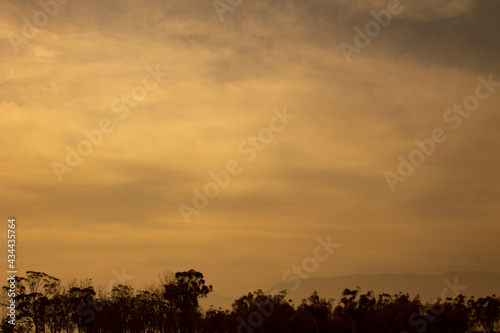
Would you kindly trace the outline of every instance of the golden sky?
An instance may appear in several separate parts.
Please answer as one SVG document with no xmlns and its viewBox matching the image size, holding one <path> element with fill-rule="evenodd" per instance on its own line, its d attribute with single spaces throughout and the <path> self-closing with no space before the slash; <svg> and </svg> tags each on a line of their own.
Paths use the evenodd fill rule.
<svg viewBox="0 0 500 333">
<path fill-rule="evenodd" d="M 238 295 L 281 281 L 283 273 L 313 254 L 319 236 L 341 245 L 329 259 L 321 263 L 311 276 L 331 276 L 358 273 L 440 273 L 451 270 L 475 270 L 500 272 L 499 218 L 500 180 L 500 82 L 499 3 L 493 0 L 441 1 L 370 1 L 324 0 L 225 1 L 144 1 L 46 0 L 45 11 L 37 1 L 2 1 L 0 13 L 0 88 L 1 215 L 5 220 L 2 242 L 5 249 L 8 217 L 17 217 L 17 263 L 20 271 L 39 270 L 66 280 L 92 278 L 95 284 L 105 285 L 121 270 L 134 277 L 133 286 L 141 288 L 163 270 L 200 270 L 219 294 Z M 223 171 L 232 160 L 240 169 L 209 203 L 186 223 L 178 205 L 192 205 L 194 193 L 213 181 L 209 173 Z M 446 137 L 409 177 L 391 188 L 386 178 L 387 170 L 397 176 L 400 155 L 406 160 L 417 147 L 415 141 L 428 142 L 437 127 Z M 374 13 L 395 11 L 385 26 L 374 24 Z M 370 24 L 375 29 L 367 46 L 357 34 Z M 88 154 L 67 165 L 68 148 Z M 475 111 L 453 111 L 453 106 L 466 103 Z M 358 50 L 347 57 L 340 45 L 347 45 Z M 86 145 L 85 131 L 94 133 L 94 144 Z M 274 119 L 286 111 L 289 119 Z"/>
</svg>

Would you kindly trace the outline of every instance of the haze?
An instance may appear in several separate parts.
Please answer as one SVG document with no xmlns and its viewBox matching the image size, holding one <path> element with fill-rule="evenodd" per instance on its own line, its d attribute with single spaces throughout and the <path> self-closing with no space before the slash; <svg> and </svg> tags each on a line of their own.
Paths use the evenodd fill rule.
<svg viewBox="0 0 500 333">
<path fill-rule="evenodd" d="M 365 1 L 355 5 L 344 0 L 244 1 L 219 15 L 211 1 L 61 1 L 58 10 L 38 32 L 23 37 L 23 26 L 42 8 L 35 2 L 6 0 L 0 12 L 2 51 L 0 55 L 0 92 L 1 212 L 6 226 L 0 232 L 5 236 L 8 217 L 17 217 L 17 263 L 20 271 L 37 270 L 66 280 L 92 278 L 96 286 L 116 282 L 116 273 L 125 271 L 136 289 L 155 281 L 158 272 L 197 269 L 218 294 L 239 295 L 278 283 L 285 272 L 314 254 L 320 236 L 340 245 L 309 274 L 315 278 L 354 274 L 402 273 L 439 274 L 448 271 L 486 271 L 500 273 L 499 223 L 500 74 L 499 3 L 495 1 L 401 1 L 399 13 L 362 48 L 347 57 L 340 46 L 342 42 L 355 46 L 355 26 L 362 30 L 374 18 L 371 13 L 389 9 L 386 1 Z M 401 156 L 407 161 L 419 142 L 430 139 L 437 128 L 448 138 L 433 149 L 407 178 L 397 174 Z M 235 160 L 229 182 L 201 209 L 195 208 L 192 197 L 214 179 L 209 175 L 226 169 Z M 97 129 L 103 133 L 72 168 L 67 162 L 68 146 L 75 151 L 87 132 Z M 484 80 L 491 82 L 480 89 L 479 106 L 465 116 L 449 109 L 467 100 Z M 185 204 L 198 211 L 186 221 L 178 205 Z M 403 178 L 390 187 L 386 171 Z M 126 106 L 126 96 L 135 93 L 136 99 Z M 286 111 L 291 118 L 272 120 Z"/>
</svg>

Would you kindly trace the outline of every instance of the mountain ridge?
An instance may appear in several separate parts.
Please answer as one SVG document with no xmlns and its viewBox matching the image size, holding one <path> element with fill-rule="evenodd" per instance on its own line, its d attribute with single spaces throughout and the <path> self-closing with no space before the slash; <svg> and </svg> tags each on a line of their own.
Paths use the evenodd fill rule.
<svg viewBox="0 0 500 333">
<path fill-rule="evenodd" d="M 371 291 L 377 296 L 383 292 L 392 295 L 400 293 L 409 294 L 412 299 L 418 295 L 424 302 L 443 296 L 455 298 L 459 293 L 466 296 L 483 297 L 493 295 L 500 295 L 500 273 L 477 271 L 455 271 L 438 274 L 424 274 L 408 272 L 402 273 L 390 273 L 368 274 L 360 273 L 349 275 L 343 275 L 331 277 L 317 277 L 300 280 L 300 284 L 296 289 L 290 288 L 297 286 L 297 280 L 291 280 L 278 282 L 268 289 L 264 290 L 265 294 L 278 290 L 287 290 L 287 299 L 291 299 L 296 307 L 303 299 L 307 298 L 316 290 L 321 298 L 331 298 L 337 301 L 341 298 L 343 290 L 360 288 L 360 293 Z M 242 296 L 230 297 L 212 293 L 206 298 L 199 301 L 202 307 L 206 309 L 211 305 L 217 308 L 230 309 L 232 302 Z"/>
</svg>

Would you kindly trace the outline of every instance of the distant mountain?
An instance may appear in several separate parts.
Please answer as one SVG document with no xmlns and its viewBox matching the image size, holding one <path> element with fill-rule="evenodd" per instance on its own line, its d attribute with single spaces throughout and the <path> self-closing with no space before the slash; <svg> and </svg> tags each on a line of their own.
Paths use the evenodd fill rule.
<svg viewBox="0 0 500 333">
<path fill-rule="evenodd" d="M 315 289 L 321 297 L 328 298 L 340 299 L 344 288 L 355 289 L 359 286 L 362 293 L 373 290 L 376 295 L 383 293 L 396 294 L 400 292 L 409 293 L 411 297 L 419 295 L 423 301 L 429 301 L 442 295 L 446 297 L 455 297 L 457 292 L 467 296 L 481 297 L 495 294 L 500 296 L 500 274 L 480 272 L 449 272 L 441 275 L 422 275 L 409 273 L 399 274 L 388 274 L 370 275 L 360 274 L 327 278 L 312 278 L 300 281 L 300 285 L 295 291 L 290 288 L 295 286 L 294 281 L 280 282 L 268 291 L 288 289 L 288 298 L 294 300 L 295 305 L 300 304 L 301 300 L 310 296 Z M 462 287 L 454 288 L 455 284 Z"/>
<path fill-rule="evenodd" d="M 311 278 L 300 281 L 300 285 L 298 285 L 299 280 L 294 280 L 278 283 L 264 292 L 269 293 L 278 290 L 287 290 L 287 299 L 292 299 L 296 306 L 300 304 L 302 299 L 309 297 L 314 290 L 318 291 L 319 296 L 325 298 L 332 298 L 338 301 L 344 289 L 355 289 L 359 286 L 361 294 L 371 290 L 377 295 L 383 293 L 394 295 L 400 292 L 409 293 L 412 298 L 418 294 L 424 302 L 443 296 L 452 298 L 461 293 L 466 296 L 482 297 L 495 294 L 500 296 L 500 274 L 484 272 L 460 272 L 456 271 L 438 275 L 423 275 L 410 273 L 396 274 L 383 274 L 373 275 L 361 274 L 324 278 Z M 227 297 L 211 293 L 208 298 L 201 300 L 201 304 L 205 310 L 211 305 L 225 309 L 230 309 L 233 301 L 244 294 L 234 297 Z"/>
<path fill-rule="evenodd" d="M 205 298 L 203 298 L 199 300 L 199 302 L 201 306 L 205 311 L 209 309 L 210 306 L 214 306 L 217 310 L 219 307 L 223 309 L 231 309 L 231 305 L 235 300 L 244 295 L 242 295 L 235 297 L 229 297 L 223 296 L 215 293 L 211 293 Z"/>
</svg>

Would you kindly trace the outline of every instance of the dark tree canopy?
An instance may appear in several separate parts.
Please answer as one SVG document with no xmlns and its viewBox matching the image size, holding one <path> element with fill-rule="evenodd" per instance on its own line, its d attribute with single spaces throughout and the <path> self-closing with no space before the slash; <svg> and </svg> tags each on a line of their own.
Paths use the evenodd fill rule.
<svg viewBox="0 0 500 333">
<path fill-rule="evenodd" d="M 210 308 L 203 311 L 197 301 L 212 292 L 212 286 L 206 284 L 203 274 L 194 270 L 165 275 L 160 286 L 152 286 L 144 290 L 136 291 L 129 285 L 117 284 L 109 291 L 96 293 L 90 280 L 63 287 L 58 279 L 41 272 L 28 271 L 27 276 L 16 279 L 16 327 L 10 325 L 8 317 L 3 318 L 0 328 L 4 332 L 69 333 L 73 332 L 96 333 L 196 333 L 280 333 L 345 333 L 369 333 L 476 332 L 498 332 L 500 328 L 500 298 L 494 295 L 477 299 L 460 295 L 454 298 L 423 303 L 418 296 L 412 297 L 403 293 L 392 295 L 384 293 L 376 296 L 373 292 L 360 293 L 360 289 L 345 289 L 338 301 L 323 298 L 315 291 L 295 308 L 292 301 L 286 299 L 286 291 L 271 295 L 259 290 L 242 296 L 234 301 L 231 310 Z M 9 301 L 7 295 L 8 287 L 3 287 L 0 301 L 5 307 Z"/>
</svg>

